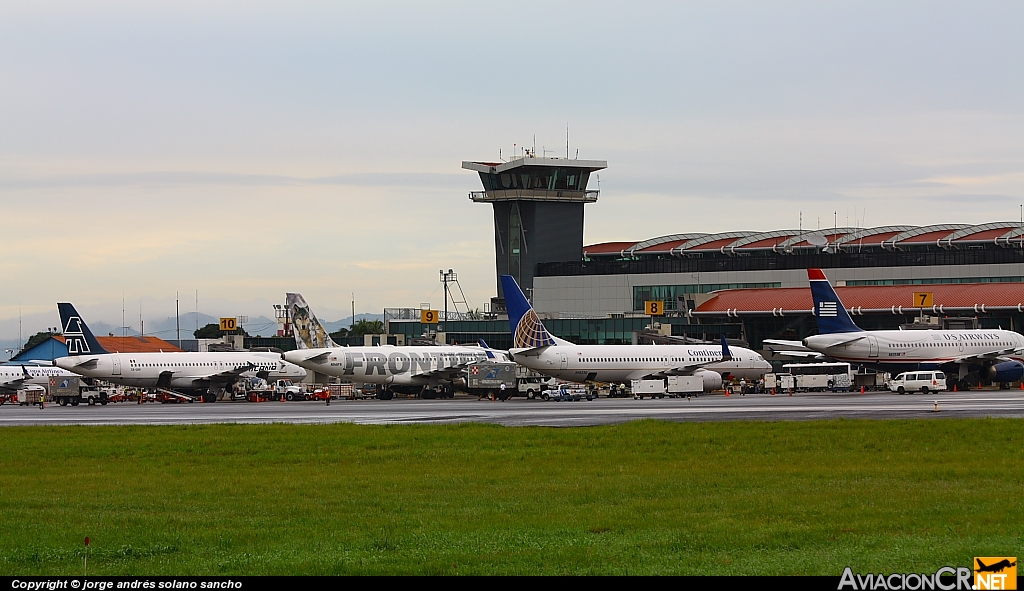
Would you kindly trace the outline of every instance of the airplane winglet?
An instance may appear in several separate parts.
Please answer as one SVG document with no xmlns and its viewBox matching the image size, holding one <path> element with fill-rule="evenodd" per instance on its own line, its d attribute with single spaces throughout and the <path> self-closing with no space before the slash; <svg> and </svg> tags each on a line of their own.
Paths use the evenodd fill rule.
<svg viewBox="0 0 1024 591">
<path fill-rule="evenodd" d="M 478 344 L 483 348 L 486 355 L 489 359 L 494 359 L 496 358 L 492 351 L 483 338 L 478 339 Z"/>
</svg>

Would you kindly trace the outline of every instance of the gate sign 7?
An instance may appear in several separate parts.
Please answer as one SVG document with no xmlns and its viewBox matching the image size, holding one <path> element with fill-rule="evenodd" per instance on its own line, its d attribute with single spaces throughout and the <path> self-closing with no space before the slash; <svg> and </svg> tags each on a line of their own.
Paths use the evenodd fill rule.
<svg viewBox="0 0 1024 591">
<path fill-rule="evenodd" d="M 647 314 L 653 316 L 657 316 L 664 315 L 664 301 L 645 301 L 645 309 Z"/>
<path fill-rule="evenodd" d="M 913 297 L 914 299 L 913 306 L 920 308 L 931 307 L 934 305 L 933 300 L 933 292 L 914 292 Z"/>
<path fill-rule="evenodd" d="M 437 310 L 421 310 L 421 323 L 426 324 L 437 324 L 439 321 L 439 315 Z"/>
<path fill-rule="evenodd" d="M 237 330 L 237 319 L 233 317 L 229 318 L 219 318 L 220 326 L 220 330 L 228 332 Z"/>
</svg>

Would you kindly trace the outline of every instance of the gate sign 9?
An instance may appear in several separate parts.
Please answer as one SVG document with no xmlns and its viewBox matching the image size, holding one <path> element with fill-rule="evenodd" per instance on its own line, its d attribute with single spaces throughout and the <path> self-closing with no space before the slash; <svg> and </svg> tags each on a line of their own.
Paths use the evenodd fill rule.
<svg viewBox="0 0 1024 591">
<path fill-rule="evenodd" d="M 439 315 L 437 310 L 421 310 L 421 323 L 426 324 L 437 324 L 439 321 Z"/>
<path fill-rule="evenodd" d="M 653 316 L 657 316 L 664 315 L 664 301 L 645 301 L 645 309 L 647 314 Z"/>
</svg>

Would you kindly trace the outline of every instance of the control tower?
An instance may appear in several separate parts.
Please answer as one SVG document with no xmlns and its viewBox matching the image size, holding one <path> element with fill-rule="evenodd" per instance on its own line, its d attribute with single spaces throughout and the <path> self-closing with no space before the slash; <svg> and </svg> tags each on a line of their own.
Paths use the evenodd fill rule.
<svg viewBox="0 0 1024 591">
<path fill-rule="evenodd" d="M 484 190 L 471 192 L 468 197 L 476 203 L 489 203 L 493 205 L 497 275 L 509 274 L 515 278 L 528 297 L 532 297 L 534 275 L 537 263 L 580 261 L 583 255 L 584 204 L 597 202 L 599 191 L 587 189 L 591 174 L 607 167 L 606 161 L 559 158 L 539 158 L 527 151 L 526 156 L 503 162 L 462 162 L 462 169 L 478 171 Z M 498 298 L 492 301 L 492 311 L 504 312 L 504 297 L 500 281 L 496 276 Z"/>
</svg>

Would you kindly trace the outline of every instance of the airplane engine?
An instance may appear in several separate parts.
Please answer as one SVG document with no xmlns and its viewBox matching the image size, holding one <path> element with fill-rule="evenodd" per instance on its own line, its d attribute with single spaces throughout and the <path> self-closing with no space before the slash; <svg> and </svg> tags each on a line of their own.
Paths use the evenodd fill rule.
<svg viewBox="0 0 1024 591">
<path fill-rule="evenodd" d="M 1017 361 L 1007 361 L 995 364 L 987 368 L 987 376 L 991 381 L 1004 383 L 1017 381 L 1024 377 L 1024 364 Z"/>
<path fill-rule="evenodd" d="M 699 370 L 693 373 L 696 376 L 700 376 L 703 380 L 703 385 L 704 391 L 711 391 L 719 389 L 722 387 L 723 381 L 722 376 L 716 372 L 708 370 Z"/>
</svg>

